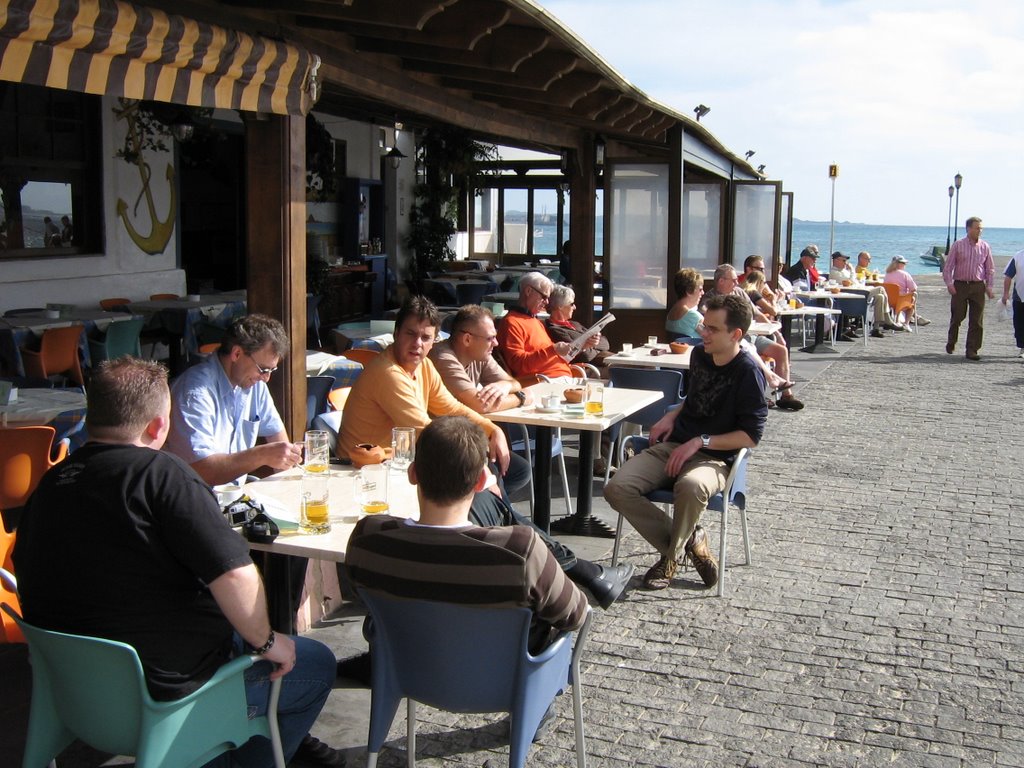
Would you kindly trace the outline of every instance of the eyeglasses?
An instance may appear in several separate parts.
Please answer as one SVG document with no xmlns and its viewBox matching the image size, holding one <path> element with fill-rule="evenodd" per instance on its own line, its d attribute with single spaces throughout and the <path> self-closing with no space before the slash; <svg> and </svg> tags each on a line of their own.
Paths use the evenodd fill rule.
<svg viewBox="0 0 1024 768">
<path fill-rule="evenodd" d="M 538 294 L 545 302 L 549 300 L 550 294 L 551 293 L 545 294 L 540 291 L 532 286 L 526 286 L 531 290 Z"/>
<path fill-rule="evenodd" d="M 278 368 L 277 366 L 271 367 L 264 367 L 259 364 L 251 353 L 246 353 L 253 361 L 256 366 L 258 372 L 260 376 L 269 376 L 273 374 Z"/>
<path fill-rule="evenodd" d="M 709 326 L 702 322 L 696 326 L 696 330 L 699 335 L 711 335 L 723 331 L 724 329 L 713 326 Z"/>
<path fill-rule="evenodd" d="M 486 340 L 490 344 L 496 343 L 498 338 L 497 335 L 488 335 L 486 336 L 474 333 L 468 330 L 464 330 L 463 332 L 472 336 L 482 339 Z"/>
<path fill-rule="evenodd" d="M 752 269 L 756 271 L 760 271 L 764 272 L 765 268 L 763 264 L 759 265 L 752 265 L 751 268 Z"/>
</svg>

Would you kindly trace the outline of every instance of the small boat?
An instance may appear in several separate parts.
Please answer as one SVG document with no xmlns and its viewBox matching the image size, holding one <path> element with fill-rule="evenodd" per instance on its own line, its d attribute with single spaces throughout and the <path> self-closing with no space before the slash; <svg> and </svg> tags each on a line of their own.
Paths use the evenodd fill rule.
<svg viewBox="0 0 1024 768">
<path fill-rule="evenodd" d="M 545 233 L 545 231 L 541 228 L 536 228 L 533 233 L 535 239 L 544 237 Z"/>
<path fill-rule="evenodd" d="M 927 263 L 937 265 L 940 269 L 943 267 L 945 259 L 945 248 L 942 246 L 932 246 L 931 251 L 922 255 L 921 259 Z"/>
</svg>

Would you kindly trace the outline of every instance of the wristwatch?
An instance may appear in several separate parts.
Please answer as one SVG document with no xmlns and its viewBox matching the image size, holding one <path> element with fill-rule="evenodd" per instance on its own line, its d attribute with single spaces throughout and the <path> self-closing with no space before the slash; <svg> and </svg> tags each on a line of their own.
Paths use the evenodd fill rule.
<svg viewBox="0 0 1024 768">
<path fill-rule="evenodd" d="M 711 439 L 711 436 L 707 434 L 702 434 L 700 437 L 702 444 L 702 448 L 709 448 Z"/>
<path fill-rule="evenodd" d="M 521 406 L 525 405 L 526 399 L 526 395 L 521 389 L 512 393 L 518 399 L 520 407 Z"/>
</svg>

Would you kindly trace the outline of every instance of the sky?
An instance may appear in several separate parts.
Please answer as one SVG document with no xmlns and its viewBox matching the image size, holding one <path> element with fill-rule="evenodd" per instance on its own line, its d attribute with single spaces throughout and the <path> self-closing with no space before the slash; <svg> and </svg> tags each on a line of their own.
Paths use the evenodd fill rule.
<svg viewBox="0 0 1024 768">
<path fill-rule="evenodd" d="M 835 186 L 835 220 L 871 224 L 946 226 L 949 213 L 948 189 L 958 171 L 964 177 L 959 196 L 959 220 L 981 215 L 987 227 L 1024 227 L 1024 2 L 1009 0 L 538 0 L 543 8 L 569 28 L 629 81 L 660 103 L 688 116 L 700 102 L 712 108 L 700 122 L 737 156 L 754 149 L 751 162 L 794 194 L 794 215 L 799 219 L 829 221 L 832 187 L 827 168 L 834 162 L 841 168 Z"/>
</svg>

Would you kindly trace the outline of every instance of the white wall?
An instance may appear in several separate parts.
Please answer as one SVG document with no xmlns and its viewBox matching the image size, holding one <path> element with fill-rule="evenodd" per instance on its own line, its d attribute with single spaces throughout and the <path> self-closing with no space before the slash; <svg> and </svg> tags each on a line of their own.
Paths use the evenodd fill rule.
<svg viewBox="0 0 1024 768">
<path fill-rule="evenodd" d="M 42 306 L 49 302 L 67 303 L 82 306 L 95 306 L 100 299 L 110 297 L 145 298 L 157 292 L 185 293 L 185 272 L 179 268 L 177 226 L 162 253 L 154 255 L 145 254 L 131 239 L 117 213 L 118 198 L 126 202 L 128 215 L 138 231 L 146 235 L 151 229 L 148 207 L 144 196 L 136 209 L 135 202 L 142 188 L 138 167 L 114 156 L 122 145 L 126 127 L 124 120 L 116 120 L 113 109 L 119 105 L 114 97 L 103 97 L 101 110 L 102 128 L 101 148 L 103 183 L 104 246 L 101 253 L 84 256 L 0 260 L 0 311 L 16 307 Z M 150 186 L 157 216 L 163 219 L 168 215 L 171 198 L 166 172 L 169 163 L 173 166 L 173 154 L 146 152 L 151 174 Z"/>
</svg>

